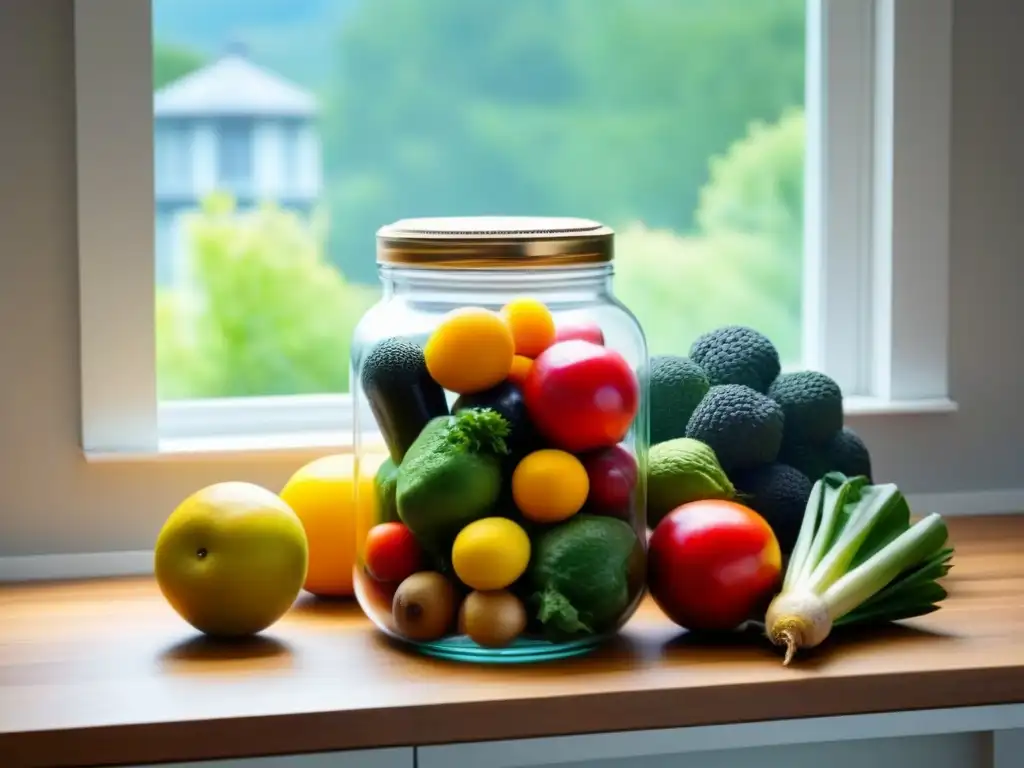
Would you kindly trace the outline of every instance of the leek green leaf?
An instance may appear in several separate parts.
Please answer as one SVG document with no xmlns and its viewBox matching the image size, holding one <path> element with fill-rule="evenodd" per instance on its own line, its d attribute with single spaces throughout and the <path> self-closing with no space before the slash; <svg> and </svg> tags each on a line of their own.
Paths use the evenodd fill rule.
<svg viewBox="0 0 1024 768">
<path fill-rule="evenodd" d="M 867 622 L 878 623 L 898 620 L 890 617 L 897 606 L 915 604 L 922 607 L 941 601 L 946 595 L 946 590 L 935 582 L 945 576 L 951 568 L 950 561 L 954 551 L 950 548 L 944 548 L 927 560 L 909 569 L 853 611 L 835 621 L 837 625 Z"/>
<path fill-rule="evenodd" d="M 910 508 L 904 496 L 897 492 L 889 500 L 876 519 L 870 533 L 859 549 L 850 566 L 852 570 L 896 539 L 910 527 Z"/>
</svg>

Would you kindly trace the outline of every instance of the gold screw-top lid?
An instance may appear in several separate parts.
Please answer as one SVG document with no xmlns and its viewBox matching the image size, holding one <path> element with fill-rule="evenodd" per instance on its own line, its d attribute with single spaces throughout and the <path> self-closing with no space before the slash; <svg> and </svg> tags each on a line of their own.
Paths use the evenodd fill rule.
<svg viewBox="0 0 1024 768">
<path fill-rule="evenodd" d="M 585 219 L 545 217 L 486 217 L 406 218 L 383 227 L 377 232 L 377 262 L 383 264 L 422 268 L 483 269 L 491 268 L 524 269 L 583 266 L 610 262 L 613 257 L 613 231 L 601 223 Z"/>
</svg>

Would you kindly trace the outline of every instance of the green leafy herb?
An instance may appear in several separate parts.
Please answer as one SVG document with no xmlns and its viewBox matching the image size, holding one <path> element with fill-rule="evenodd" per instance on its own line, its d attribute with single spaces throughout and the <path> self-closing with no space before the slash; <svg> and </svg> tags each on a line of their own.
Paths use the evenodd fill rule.
<svg viewBox="0 0 1024 768">
<path fill-rule="evenodd" d="M 510 423 L 495 410 L 490 408 L 470 408 L 462 410 L 455 414 L 448 430 L 447 440 L 453 447 L 473 453 L 483 453 L 488 452 L 504 456 L 509 453 L 505 438 L 510 434 Z"/>
</svg>

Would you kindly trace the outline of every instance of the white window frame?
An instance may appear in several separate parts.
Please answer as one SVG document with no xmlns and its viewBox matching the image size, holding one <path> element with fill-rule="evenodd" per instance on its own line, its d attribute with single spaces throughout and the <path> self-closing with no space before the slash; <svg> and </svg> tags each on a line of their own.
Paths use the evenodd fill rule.
<svg viewBox="0 0 1024 768">
<path fill-rule="evenodd" d="M 956 410 L 948 392 L 950 103 L 952 0 L 808 0 L 805 253 L 819 258 L 805 258 L 804 311 L 816 321 L 805 321 L 805 364 L 833 375 L 845 389 L 847 413 L 930 413 Z M 82 405 L 82 445 L 89 461 L 149 459 L 208 453 L 275 455 L 281 451 L 343 450 L 350 447 L 351 401 L 346 395 L 249 398 L 157 404 L 154 305 L 154 212 L 151 3 L 146 0 L 75 0 Z"/>
</svg>

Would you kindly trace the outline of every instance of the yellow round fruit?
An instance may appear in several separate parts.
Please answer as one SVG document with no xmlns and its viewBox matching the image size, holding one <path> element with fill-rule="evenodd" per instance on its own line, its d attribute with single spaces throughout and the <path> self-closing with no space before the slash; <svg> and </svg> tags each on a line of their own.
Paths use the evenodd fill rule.
<svg viewBox="0 0 1024 768">
<path fill-rule="evenodd" d="M 520 461 L 512 474 L 512 491 L 515 504 L 526 518 L 534 522 L 547 523 L 559 522 L 573 515 L 583 507 L 589 492 L 589 479 L 586 469 L 578 458 L 567 452 L 555 449 L 542 449 L 529 454 Z"/>
<path fill-rule="evenodd" d="M 529 563 L 531 547 L 529 538 L 521 527 L 507 518 L 492 517 L 474 521 L 461 530 L 454 542 L 452 552 L 452 565 L 458 578 L 465 584 L 473 589 L 482 591 L 504 589 L 517 580 L 525 571 Z"/>
<path fill-rule="evenodd" d="M 155 575 L 162 593 L 179 615 L 201 632 L 215 636 L 243 636 L 258 633 L 276 622 L 294 602 L 306 576 L 308 553 L 306 534 L 296 514 L 279 496 L 260 486 L 243 482 L 227 482 L 208 486 L 184 500 L 166 520 L 155 545 Z"/>
<path fill-rule="evenodd" d="M 546 305 L 535 299 L 523 297 L 512 300 L 502 308 L 501 314 L 511 331 L 514 341 L 516 354 L 534 359 L 555 342 L 556 333 L 554 318 Z"/>
<path fill-rule="evenodd" d="M 507 378 L 510 382 L 521 388 L 525 385 L 526 380 L 534 361 L 530 358 L 517 354 L 513 357 L 513 361 L 509 372 Z"/>
<path fill-rule="evenodd" d="M 445 389 L 460 394 L 469 394 L 485 390 L 503 381 L 511 370 L 514 353 L 514 344 L 511 330 L 497 313 L 478 307 L 463 307 L 451 311 L 445 316 L 431 335 L 424 349 L 425 362 L 430 376 Z"/>
<path fill-rule="evenodd" d="M 303 587 L 315 595 L 325 597 L 344 597 L 353 595 L 353 568 L 356 561 L 358 545 L 372 523 L 374 498 L 373 477 L 384 455 L 367 455 L 360 459 L 358 497 L 355 484 L 355 461 L 351 454 L 326 456 L 313 460 L 296 471 L 281 490 L 280 496 L 293 509 L 303 525 L 309 545 L 309 567 Z"/>
</svg>

